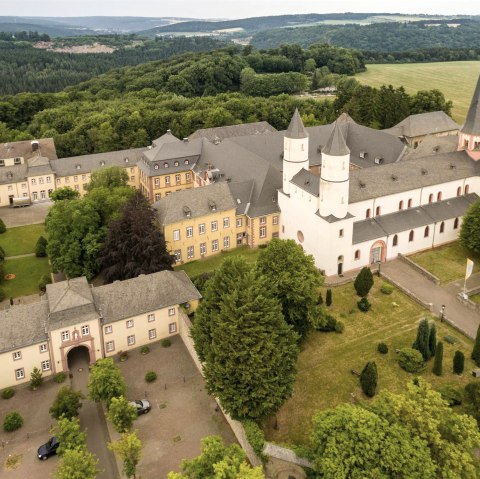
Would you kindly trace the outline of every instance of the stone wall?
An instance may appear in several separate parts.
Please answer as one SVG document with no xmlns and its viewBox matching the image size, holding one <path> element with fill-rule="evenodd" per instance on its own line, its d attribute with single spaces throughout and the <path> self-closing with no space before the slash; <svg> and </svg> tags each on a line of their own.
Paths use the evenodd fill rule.
<svg viewBox="0 0 480 479">
<path fill-rule="evenodd" d="M 435 276 L 425 269 L 407 257 L 399 253 L 397 258 L 406 263 L 411 267 L 420 273 L 430 281 L 434 283 L 435 285 L 439 285 L 440 283 L 440 279 Z"/>
</svg>

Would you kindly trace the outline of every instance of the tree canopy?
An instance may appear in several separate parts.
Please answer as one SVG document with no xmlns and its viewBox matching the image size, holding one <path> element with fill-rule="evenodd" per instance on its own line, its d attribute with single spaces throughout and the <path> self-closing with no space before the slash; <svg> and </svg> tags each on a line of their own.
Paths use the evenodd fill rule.
<svg viewBox="0 0 480 479">
<path fill-rule="evenodd" d="M 52 416 L 56 419 L 58 419 L 63 416 L 69 419 L 78 416 L 82 403 L 83 394 L 79 391 L 75 391 L 69 387 L 65 386 L 59 390 L 55 399 L 49 411 Z"/>
<path fill-rule="evenodd" d="M 127 187 L 129 178 L 125 169 L 117 166 L 111 166 L 95 170 L 91 173 L 90 180 L 86 187 L 86 191 L 91 191 L 97 188 L 106 188 L 111 189 L 121 187 Z"/>
<path fill-rule="evenodd" d="M 118 440 L 108 444 L 109 449 L 115 452 L 123 461 L 123 471 L 127 478 L 135 477 L 136 472 L 136 468 L 141 457 L 142 447 L 142 443 L 138 436 L 136 431 L 129 433 L 124 432 Z"/>
<path fill-rule="evenodd" d="M 478 201 L 470 206 L 463 218 L 460 233 L 460 244 L 474 253 L 480 254 L 480 201 Z"/>
<path fill-rule="evenodd" d="M 89 377 L 88 388 L 90 399 L 95 402 L 105 402 L 109 407 L 112 398 L 116 397 L 125 396 L 126 389 L 126 385 L 119 368 L 111 358 L 104 358 L 97 361 L 91 369 Z"/>
<path fill-rule="evenodd" d="M 65 452 L 59 463 L 59 465 L 55 473 L 55 479 L 95 479 L 100 471 L 97 466 L 98 462 L 94 455 L 85 449 L 70 449 L 65 451 Z"/>
</svg>

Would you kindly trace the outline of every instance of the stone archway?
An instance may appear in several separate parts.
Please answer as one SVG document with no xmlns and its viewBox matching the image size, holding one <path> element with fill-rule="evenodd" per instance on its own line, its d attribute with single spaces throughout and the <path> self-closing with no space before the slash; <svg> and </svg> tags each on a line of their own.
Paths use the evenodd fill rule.
<svg viewBox="0 0 480 479">
<path fill-rule="evenodd" d="M 72 348 L 67 352 L 67 366 L 70 371 L 76 368 L 87 368 L 91 362 L 90 349 L 85 345 L 80 345 Z"/>
<path fill-rule="evenodd" d="M 370 264 L 376 264 L 381 262 L 385 262 L 386 256 L 386 245 L 384 241 L 382 240 L 377 240 L 372 246 L 370 252 Z"/>
</svg>

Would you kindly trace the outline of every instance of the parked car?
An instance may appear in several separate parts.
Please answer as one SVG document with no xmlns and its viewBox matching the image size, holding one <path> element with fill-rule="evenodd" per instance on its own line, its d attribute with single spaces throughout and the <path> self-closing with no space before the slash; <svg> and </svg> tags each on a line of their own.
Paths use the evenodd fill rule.
<svg viewBox="0 0 480 479">
<path fill-rule="evenodd" d="M 52 437 L 44 444 L 39 447 L 37 453 L 38 458 L 42 460 L 45 460 L 52 455 L 55 455 L 57 451 L 59 444 L 58 440 L 56 437 Z"/>
<path fill-rule="evenodd" d="M 145 399 L 141 399 L 143 400 L 138 400 L 132 401 L 129 403 L 137 408 L 137 413 L 138 415 L 145 414 L 149 412 L 151 408 L 150 402 Z"/>
</svg>

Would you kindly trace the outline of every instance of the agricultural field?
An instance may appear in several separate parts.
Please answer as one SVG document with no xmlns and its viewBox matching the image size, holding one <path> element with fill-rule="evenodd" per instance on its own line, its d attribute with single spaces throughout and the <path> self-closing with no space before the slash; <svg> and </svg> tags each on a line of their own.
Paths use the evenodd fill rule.
<svg viewBox="0 0 480 479">
<path fill-rule="evenodd" d="M 391 84 L 396 87 L 403 85 L 408 93 L 414 93 L 420 90 L 438 89 L 444 94 L 447 100 L 453 101 L 453 108 L 452 113 L 454 120 L 461 124 L 465 119 L 467 112 L 480 72 L 480 61 L 466 61 L 460 62 L 419 63 L 413 64 L 367 64 L 367 71 L 356 75 L 356 79 L 362 83 L 375 87 L 379 87 L 384 84 Z"/>
<path fill-rule="evenodd" d="M 345 324 L 345 330 L 342 334 L 319 332 L 312 332 L 303 345 L 298 364 L 298 372 L 293 395 L 280 410 L 277 415 L 278 429 L 274 428 L 275 420 L 270 420 L 264 427 L 267 439 L 280 443 L 305 444 L 308 438 L 312 416 L 315 411 L 354 401 L 367 401 L 361 390 L 358 377 L 352 374 L 351 370 L 361 371 L 368 360 L 374 360 L 377 364 L 379 380 L 378 391 L 387 390 L 394 392 L 402 391 L 406 383 L 415 376 L 401 369 L 397 362 L 395 350 L 413 345 L 419 320 L 426 317 L 437 324 L 437 340 L 442 340 L 447 335 L 455 338 L 456 344 L 449 344 L 444 341 L 443 374 L 440 378 L 432 373 L 433 359 L 428 362 L 426 369 L 421 375 L 436 388 L 444 384 L 465 385 L 470 379 L 470 372 L 475 366 L 469 358 L 472 346 L 472 341 L 437 319 L 430 317 L 429 313 L 398 290 L 389 295 L 384 294 L 379 290 L 384 281 L 375 278 L 375 284 L 368 296 L 373 308 L 367 313 L 360 312 L 355 304 L 358 300 L 352 283 L 333 288 L 333 302 L 327 312 Z M 465 353 L 465 373 L 462 377 L 452 374 L 453 355 L 457 349 Z M 387 354 L 379 354 L 376 346 L 381 342 L 387 343 L 389 350 Z"/>
</svg>

